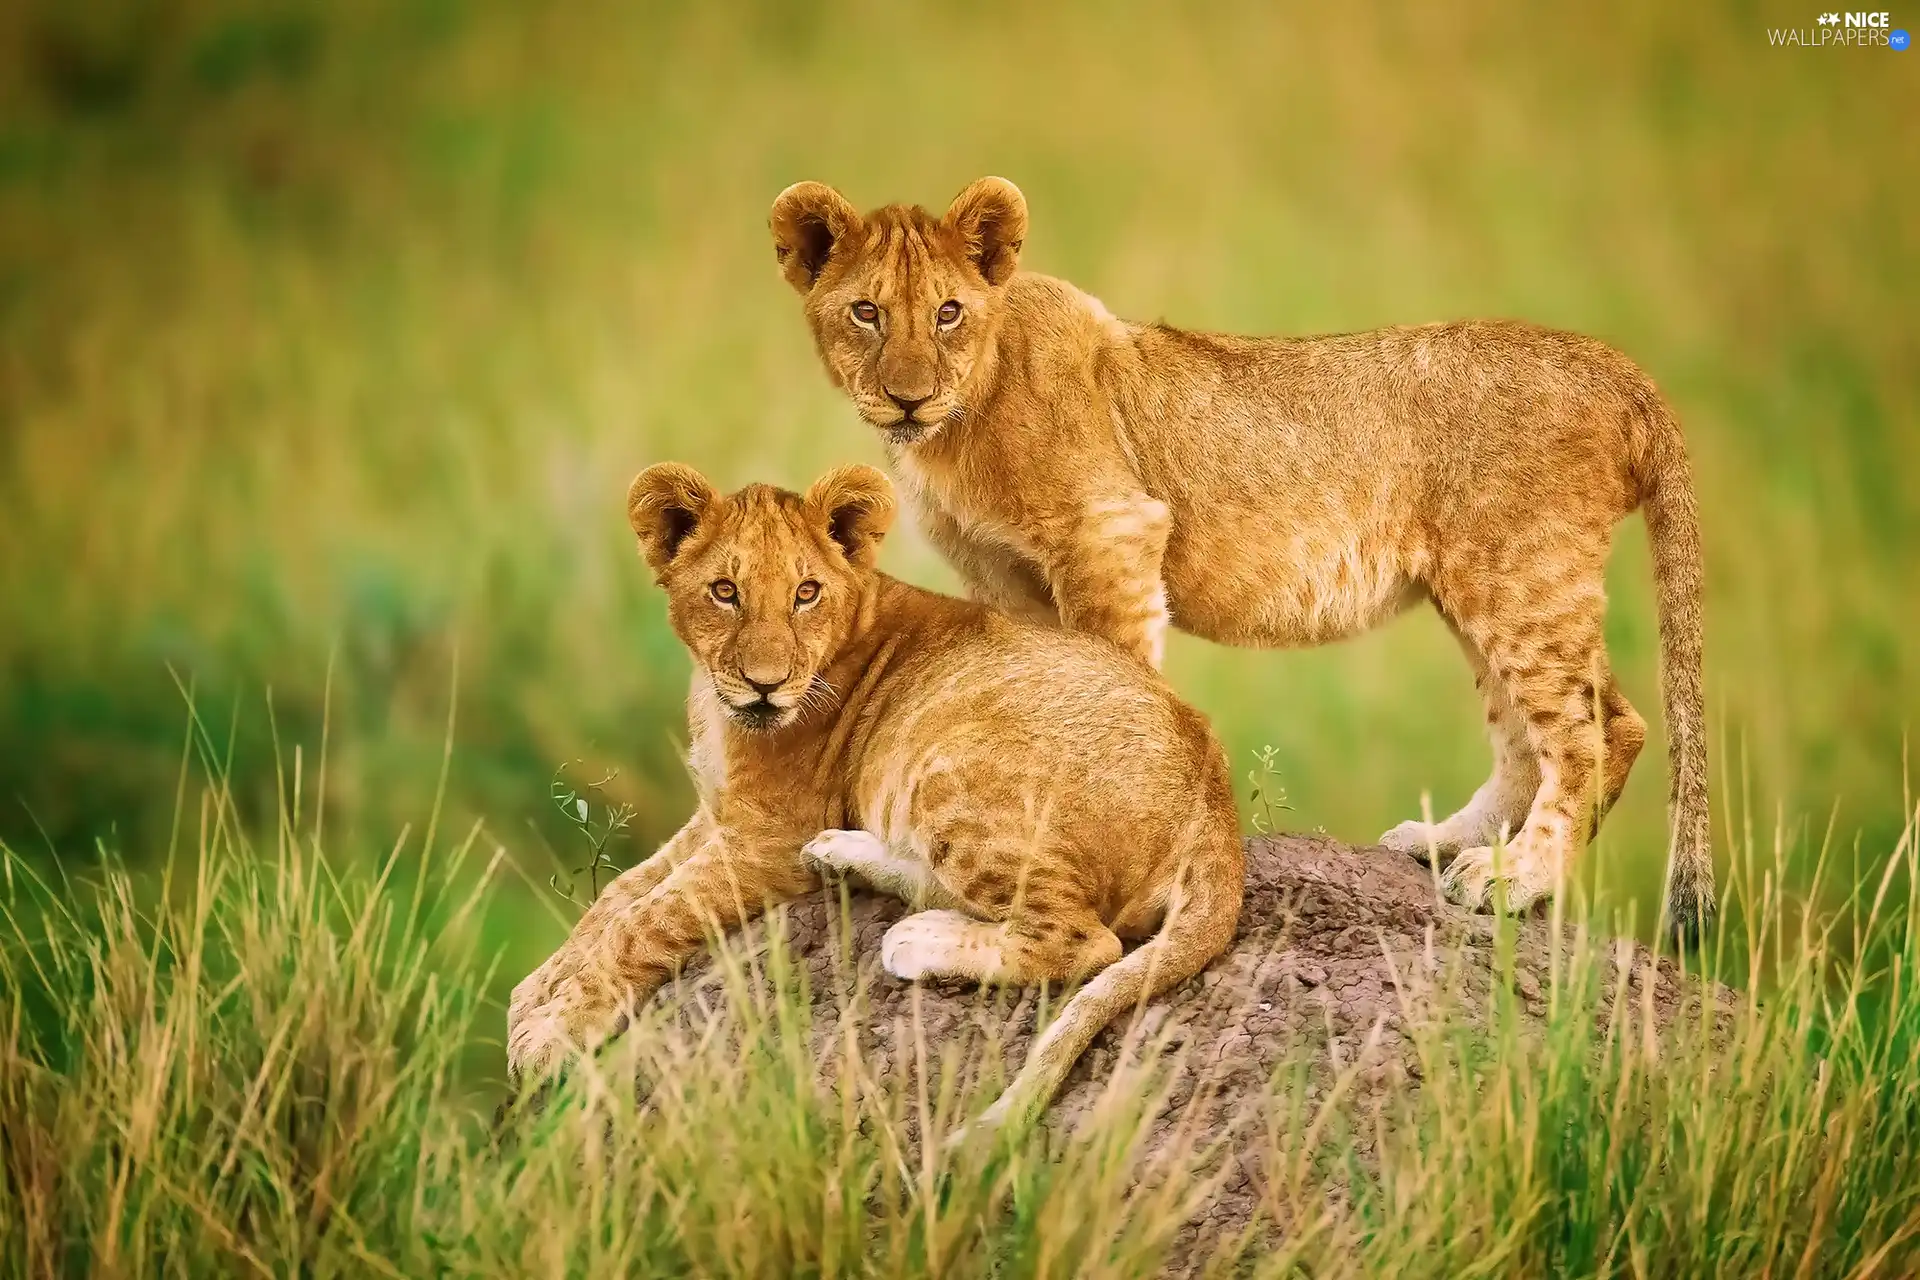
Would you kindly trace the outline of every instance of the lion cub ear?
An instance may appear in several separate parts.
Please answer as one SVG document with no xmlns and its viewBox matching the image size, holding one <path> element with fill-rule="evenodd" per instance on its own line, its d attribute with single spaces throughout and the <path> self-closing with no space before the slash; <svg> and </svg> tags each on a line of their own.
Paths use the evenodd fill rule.
<svg viewBox="0 0 1920 1280">
<path fill-rule="evenodd" d="M 971 260 L 987 283 L 997 286 L 1005 283 L 1014 273 L 1029 224 L 1024 196 L 1012 182 L 1000 177 L 984 177 L 972 183 L 954 199 L 943 220 L 964 237 Z"/>
<path fill-rule="evenodd" d="M 880 546 L 895 517 L 895 499 L 890 480 L 875 468 L 861 463 L 838 467 L 813 483 L 803 501 L 826 524 L 827 532 L 854 566 L 871 569 Z"/>
<path fill-rule="evenodd" d="M 836 245 L 863 226 L 857 211 L 832 186 L 807 180 L 788 187 L 774 201 L 769 221 L 782 274 L 802 295 L 809 291 L 828 261 Z"/>
<path fill-rule="evenodd" d="M 636 536 L 642 556 L 657 575 L 664 572 L 720 495 L 707 479 L 696 470 L 680 463 L 659 463 L 641 472 L 630 485 L 627 502 L 630 524 Z"/>
</svg>

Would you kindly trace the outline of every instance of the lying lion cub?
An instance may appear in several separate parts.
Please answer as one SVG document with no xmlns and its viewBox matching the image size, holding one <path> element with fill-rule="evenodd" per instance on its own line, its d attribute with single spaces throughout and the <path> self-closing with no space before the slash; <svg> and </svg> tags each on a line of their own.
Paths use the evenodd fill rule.
<svg viewBox="0 0 1920 1280">
<path fill-rule="evenodd" d="M 1029 219 L 1021 192 L 1001 178 L 972 183 L 941 217 L 898 204 L 862 216 L 830 186 L 801 182 L 778 196 L 769 219 L 782 272 L 798 292 L 826 370 L 884 437 L 895 469 L 930 536 L 984 601 L 1111 639 L 1158 666 L 1168 623 L 1220 643 L 1271 646 L 1323 643 L 1361 632 L 1425 599 L 1435 605 L 1464 648 L 1483 696 L 1495 755 L 1493 775 L 1461 810 L 1439 823 L 1406 822 L 1382 838 L 1390 847 L 1449 860 L 1445 887 L 1457 902 L 1522 910 L 1545 897 L 1623 786 L 1646 731 L 1610 672 L 1603 643 L 1604 567 L 1614 524 L 1644 506 L 1653 552 L 1671 774 L 1670 914 L 1679 927 L 1703 926 L 1714 908 L 1701 685 L 1701 548 L 1687 459 L 1675 420 L 1645 374 L 1598 341 L 1514 322 L 1467 322 L 1298 339 L 1225 336 L 1122 321 L 1067 282 L 1017 270 Z"/>
<path fill-rule="evenodd" d="M 873 559 L 895 512 L 890 483 L 872 467 L 846 466 L 820 479 L 804 496 L 759 484 L 724 497 L 691 468 L 665 463 L 642 472 L 629 489 L 629 517 L 644 556 L 668 594 L 671 623 L 697 662 L 688 706 L 700 805 L 686 826 L 653 856 L 611 882 L 559 950 L 514 990 L 509 1015 L 508 1065 L 516 1076 L 538 1075 L 600 1042 L 705 939 L 707 927 L 732 928 L 772 904 L 816 889 L 821 872 L 850 873 L 916 907 L 884 935 L 882 963 L 899 978 L 954 977 L 1004 985 L 1093 978 L 1072 997 L 985 1121 L 1024 1120 L 1043 1107 L 1091 1038 L 1120 1013 L 1200 970 L 1231 941 L 1241 903 L 1243 862 L 1227 762 L 1207 723 L 1141 662 L 1098 639 L 1014 621 L 981 605 L 933 594 L 876 572 Z M 1123 959 L 1121 938 L 1151 939 Z"/>
</svg>

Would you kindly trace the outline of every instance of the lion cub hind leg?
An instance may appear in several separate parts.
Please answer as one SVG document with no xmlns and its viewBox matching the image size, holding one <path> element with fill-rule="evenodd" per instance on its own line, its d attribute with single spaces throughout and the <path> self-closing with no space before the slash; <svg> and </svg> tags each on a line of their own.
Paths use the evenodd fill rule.
<svg viewBox="0 0 1920 1280">
<path fill-rule="evenodd" d="M 882 939 L 882 963 L 890 974 L 911 981 L 927 978 L 962 978 L 984 984 L 1017 986 L 1049 981 L 1072 982 L 1107 967 L 1121 956 L 1121 942 L 1088 908 L 1051 918 L 1021 916 L 1000 924 L 982 921 L 955 910 L 926 910 L 896 922 Z"/>
<path fill-rule="evenodd" d="M 1459 637 L 1474 669 L 1476 686 L 1482 696 L 1493 757 L 1492 773 L 1462 808 L 1445 819 L 1432 824 L 1418 819 L 1405 821 L 1383 835 L 1379 844 L 1426 862 L 1432 855 L 1443 868 L 1463 849 L 1508 839 L 1522 829 L 1541 781 L 1536 752 L 1530 740 L 1526 718 L 1508 698 L 1503 684 L 1492 677 L 1486 659 L 1463 637 Z"/>
<path fill-rule="evenodd" d="M 1540 557 L 1534 574 L 1510 577 L 1503 587 L 1474 600 L 1485 607 L 1469 613 L 1442 597 L 1464 639 L 1485 657 L 1489 676 L 1524 723 L 1541 780 L 1524 822 L 1503 847 L 1490 842 L 1463 848 L 1442 876 L 1446 896 L 1471 909 L 1523 912 L 1552 895 L 1568 874 L 1608 797 L 1596 789 L 1624 785 L 1626 761 L 1614 761 L 1602 772 L 1608 726 L 1618 720 L 1621 748 L 1631 742 L 1632 721 L 1616 711 L 1625 702 L 1607 697 L 1611 681 L 1600 628 L 1604 596 L 1601 556 L 1571 558 Z"/>
<path fill-rule="evenodd" d="M 1449 898 L 1473 908 L 1523 912 L 1549 896 L 1571 871 L 1572 860 L 1597 832 L 1600 823 L 1619 795 L 1645 738 L 1645 723 L 1623 696 L 1597 649 L 1590 663 L 1595 676 L 1573 682 L 1573 691 L 1558 708 L 1546 707 L 1529 721 L 1541 757 L 1543 781 L 1524 826 L 1504 848 L 1495 844 L 1463 850 L 1442 876 Z"/>
</svg>

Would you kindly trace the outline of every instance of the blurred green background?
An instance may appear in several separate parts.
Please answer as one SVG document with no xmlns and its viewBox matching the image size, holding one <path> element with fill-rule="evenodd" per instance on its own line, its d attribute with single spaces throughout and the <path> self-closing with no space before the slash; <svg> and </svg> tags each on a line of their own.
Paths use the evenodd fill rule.
<svg viewBox="0 0 1920 1280">
<path fill-rule="evenodd" d="M 1835 825 L 1871 859 L 1890 849 L 1903 811 L 1903 746 L 1920 687 L 1920 314 L 1920 53 L 1772 49 L 1766 28 L 1814 24 L 1795 3 L 1671 5 L 906 4 L 891 0 L 667 6 L 427 0 L 12 2 L 0 18 L 0 839 L 81 865 L 98 839 L 138 863 L 166 845 L 186 717 L 176 672 L 233 762 L 243 805 L 271 813 L 274 732 L 312 778 L 330 661 L 329 843 L 378 850 L 431 809 L 458 671 L 444 834 L 479 818 L 536 883 L 552 869 L 547 780 L 562 760 L 622 770 L 612 790 L 638 809 L 627 862 L 684 820 L 692 793 L 680 761 L 687 664 L 632 548 L 621 497 L 633 472 L 664 457 L 696 463 L 722 483 L 803 483 L 833 462 L 882 459 L 877 440 L 826 382 L 764 230 L 772 196 L 798 178 L 830 180 L 863 207 L 902 198 L 940 209 L 972 177 L 997 172 L 1022 185 L 1033 217 L 1025 264 L 1070 278 L 1125 316 L 1224 330 L 1303 333 L 1477 315 L 1518 316 L 1601 335 L 1643 363 L 1677 405 L 1689 436 L 1706 522 L 1715 774 L 1749 777 L 1762 823 Z M 1242 777 L 1269 743 L 1297 825 L 1364 841 L 1431 801 L 1446 813 L 1480 781 L 1488 762 L 1467 669 L 1435 617 L 1419 613 L 1362 640 L 1312 652 L 1238 652 L 1176 639 L 1169 675 L 1220 727 Z M 1609 640 L 1629 694 L 1658 727 L 1649 564 L 1637 519 L 1614 554 Z M 1664 848 L 1664 749 L 1655 737 L 1589 868 L 1650 894 Z M 564 924 L 515 888 L 495 921 L 520 971 L 553 944 Z M 948 589 L 954 577 L 914 534 L 889 543 L 894 573 Z"/>
</svg>

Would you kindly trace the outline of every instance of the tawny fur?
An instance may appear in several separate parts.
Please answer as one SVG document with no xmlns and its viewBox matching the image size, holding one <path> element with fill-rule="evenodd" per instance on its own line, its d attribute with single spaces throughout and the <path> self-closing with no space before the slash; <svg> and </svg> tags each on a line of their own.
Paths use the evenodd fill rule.
<svg viewBox="0 0 1920 1280">
<path fill-rule="evenodd" d="M 1701 684 L 1701 554 L 1694 496 L 1679 428 L 1650 380 L 1626 358 L 1594 339 L 1513 322 L 1475 321 L 1303 338 L 1246 338 L 1121 321 L 1070 283 L 1018 270 L 1027 206 L 1013 184 L 991 177 L 968 186 L 943 217 L 898 204 L 862 216 L 829 186 L 801 182 L 778 197 L 770 220 L 782 272 L 799 292 L 826 371 L 884 437 L 894 470 L 933 543 L 956 565 L 976 597 L 1018 614 L 1100 634 L 1158 664 L 1167 625 L 1225 644 L 1310 645 L 1352 636 L 1428 599 L 1461 641 L 1485 702 L 1495 772 L 1462 810 L 1438 823 L 1405 822 L 1382 838 L 1391 847 L 1445 862 L 1447 893 L 1467 905 L 1522 910 L 1549 896 L 1622 788 L 1646 730 L 1612 675 L 1603 643 L 1604 567 L 1615 524 L 1643 507 L 1653 548 L 1671 773 L 1670 917 L 1683 932 L 1704 928 L 1714 907 Z"/>
<path fill-rule="evenodd" d="M 950 976 L 1006 985 L 1085 980 L 985 1121 L 1026 1120 L 1043 1107 L 1094 1034 L 1123 1012 L 1200 970 L 1232 940 L 1241 900 L 1243 864 L 1227 761 L 1209 726 L 1146 665 L 1096 638 L 1016 621 L 984 606 L 923 591 L 875 571 L 872 560 L 895 509 L 887 477 L 867 466 L 830 472 L 803 496 L 759 484 L 723 498 L 692 469 L 665 463 L 640 474 L 629 493 L 630 522 L 669 599 L 671 623 L 696 660 L 689 710 L 699 810 L 657 854 L 609 883 L 562 947 L 512 993 L 508 1063 L 515 1076 L 540 1076 L 619 1030 L 626 1014 L 714 932 L 819 886 L 821 873 L 854 875 L 923 908 L 890 929 L 881 949 L 886 969 L 903 978 Z M 1122 938 L 1148 939 L 1123 958 Z"/>
</svg>

